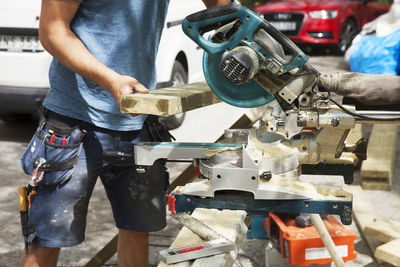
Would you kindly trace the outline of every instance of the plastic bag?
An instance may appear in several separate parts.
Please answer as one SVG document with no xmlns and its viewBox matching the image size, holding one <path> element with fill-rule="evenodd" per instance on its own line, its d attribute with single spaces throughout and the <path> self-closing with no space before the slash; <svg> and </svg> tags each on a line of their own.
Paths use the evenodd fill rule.
<svg viewBox="0 0 400 267">
<path fill-rule="evenodd" d="M 355 44 L 357 45 L 353 50 L 349 59 L 350 68 L 353 72 L 357 72 L 375 74 L 389 74 L 396 75 L 400 74 L 400 29 L 388 35 L 380 37 L 374 36 L 365 36 Z"/>
</svg>

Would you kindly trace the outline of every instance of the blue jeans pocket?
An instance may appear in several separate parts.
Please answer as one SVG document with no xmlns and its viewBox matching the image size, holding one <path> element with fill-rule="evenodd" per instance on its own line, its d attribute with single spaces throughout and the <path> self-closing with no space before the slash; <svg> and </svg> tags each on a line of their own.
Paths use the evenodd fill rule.
<svg viewBox="0 0 400 267">
<path fill-rule="evenodd" d="M 77 142 L 70 145 L 61 143 L 61 142 L 54 143 L 54 140 L 62 140 L 68 138 L 68 135 L 58 135 L 54 134 L 54 130 L 49 131 L 46 128 L 42 129 L 39 128 L 33 137 L 21 158 L 21 163 L 23 171 L 28 175 L 32 175 L 35 170 L 38 166 L 39 162 L 43 162 L 42 163 L 37 170 L 44 171 L 44 174 L 40 184 L 51 186 L 63 184 L 70 179 L 79 156 L 82 145 L 81 141 L 83 137 Z M 56 136 L 55 138 L 51 138 L 52 135 Z"/>
</svg>

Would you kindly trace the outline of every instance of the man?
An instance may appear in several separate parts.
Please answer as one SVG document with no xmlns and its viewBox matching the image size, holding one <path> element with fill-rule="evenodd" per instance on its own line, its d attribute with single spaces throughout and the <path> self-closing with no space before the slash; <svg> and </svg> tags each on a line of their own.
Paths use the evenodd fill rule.
<svg viewBox="0 0 400 267">
<path fill-rule="evenodd" d="M 167 183 L 163 164 L 155 165 L 153 179 L 142 179 L 136 175 L 132 163 L 109 164 L 101 157 L 105 151 L 114 150 L 132 153 L 132 145 L 139 141 L 154 140 L 148 128 L 142 126 L 146 117 L 119 113 L 120 97 L 137 92 L 146 93 L 155 86 L 155 61 L 158 45 L 166 14 L 169 0 L 42 0 L 40 23 L 40 41 L 47 51 L 54 57 L 49 74 L 51 89 L 43 103 L 45 110 L 37 131 L 21 160 L 24 171 L 33 176 L 29 196 L 29 253 L 22 256 L 21 266 L 56 266 L 60 248 L 76 245 L 83 241 L 88 203 L 96 178 L 100 176 L 111 204 L 116 224 L 119 229 L 118 252 L 118 266 L 147 266 L 148 248 L 148 232 L 159 230 L 165 226 L 165 207 L 164 202 Z M 230 0 L 202 0 L 207 7 L 228 4 Z"/>
</svg>

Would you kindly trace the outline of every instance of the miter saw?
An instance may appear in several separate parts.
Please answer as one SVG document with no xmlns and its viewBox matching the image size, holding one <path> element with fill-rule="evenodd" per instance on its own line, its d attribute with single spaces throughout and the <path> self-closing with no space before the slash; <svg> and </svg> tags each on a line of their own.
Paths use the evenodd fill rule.
<svg viewBox="0 0 400 267">
<path fill-rule="evenodd" d="M 193 159 L 200 172 L 199 181 L 188 184 L 172 193 L 170 197 L 170 207 L 173 212 L 191 211 L 197 207 L 232 209 L 244 209 L 252 216 L 267 216 L 267 211 L 297 213 L 306 213 L 335 214 L 340 215 L 342 223 L 351 224 L 352 196 L 339 189 L 316 187 L 302 181 L 298 178 L 305 174 L 320 175 L 340 175 L 345 177 L 346 183 L 352 183 L 353 158 L 342 156 L 343 152 L 352 152 L 361 158 L 365 158 L 366 150 L 366 140 L 361 140 L 356 144 L 345 144 L 346 136 L 357 121 L 367 117 L 358 116 L 353 106 L 337 106 L 331 100 L 329 92 L 320 92 L 317 87 L 320 73 L 308 63 L 308 58 L 298 47 L 266 21 L 250 10 L 240 5 L 234 3 L 227 5 L 210 8 L 188 16 L 182 23 L 183 31 L 200 46 L 204 49 L 203 68 L 206 80 L 212 91 L 224 101 L 234 106 L 251 108 L 266 105 L 265 111 L 255 128 L 226 130 L 224 140 L 218 143 L 141 143 L 135 146 L 135 161 L 138 173 L 151 176 L 151 167 L 156 160 L 163 159 L 174 160 Z M 288 116 L 297 116 L 297 124 L 302 130 L 289 138 L 285 126 Z M 273 107 L 268 105 L 274 99 L 280 104 Z M 207 40 L 203 34 L 214 31 Z"/>
</svg>

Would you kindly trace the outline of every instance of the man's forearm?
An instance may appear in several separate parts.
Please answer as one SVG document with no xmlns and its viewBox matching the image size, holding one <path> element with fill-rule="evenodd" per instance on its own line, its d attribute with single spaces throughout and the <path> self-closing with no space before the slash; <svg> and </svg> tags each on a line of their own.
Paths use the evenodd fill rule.
<svg viewBox="0 0 400 267">
<path fill-rule="evenodd" d="M 372 105 L 385 105 L 400 104 L 400 76 L 390 75 L 384 75 L 368 74 L 352 72 L 346 72 L 340 73 L 325 74 L 322 74 L 319 85 L 320 89 L 325 89 L 343 96 L 355 99 L 365 104 Z"/>
<path fill-rule="evenodd" d="M 207 8 L 209 8 L 215 6 L 225 5 L 230 3 L 232 1 L 228 0 L 203 0 L 203 1 Z"/>
</svg>

